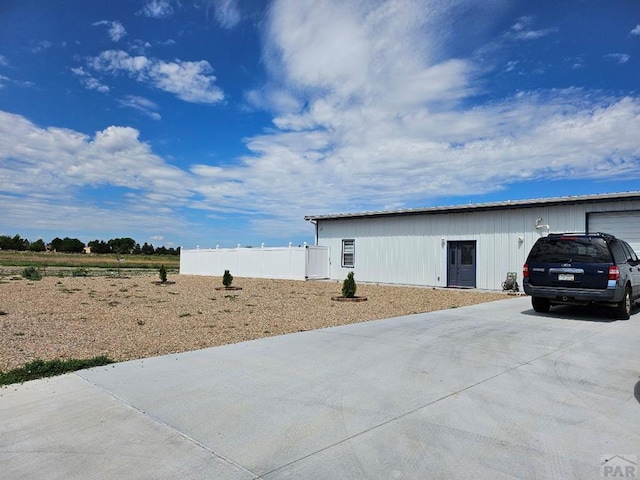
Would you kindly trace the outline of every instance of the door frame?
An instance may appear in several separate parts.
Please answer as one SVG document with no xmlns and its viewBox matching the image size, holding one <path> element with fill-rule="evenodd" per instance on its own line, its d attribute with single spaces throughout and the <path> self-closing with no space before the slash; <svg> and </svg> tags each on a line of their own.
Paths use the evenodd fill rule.
<svg viewBox="0 0 640 480">
<path fill-rule="evenodd" d="M 477 240 L 456 240 L 454 241 L 447 241 L 447 248 L 446 266 L 447 276 L 447 287 L 470 288 L 476 288 L 477 284 Z M 455 252 L 455 268 L 459 270 L 460 266 L 468 267 L 467 270 L 472 272 L 472 276 L 470 279 L 469 284 L 461 284 L 459 274 L 455 275 L 456 279 L 452 278 L 451 269 L 452 268 L 451 257 L 452 252 Z M 462 249 L 462 245 L 472 245 L 472 264 L 461 264 Z"/>
</svg>

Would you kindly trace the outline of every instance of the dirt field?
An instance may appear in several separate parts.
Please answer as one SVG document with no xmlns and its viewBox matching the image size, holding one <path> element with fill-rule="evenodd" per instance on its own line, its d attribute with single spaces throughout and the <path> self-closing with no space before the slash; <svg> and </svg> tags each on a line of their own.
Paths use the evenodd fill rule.
<svg viewBox="0 0 640 480">
<path fill-rule="evenodd" d="M 341 282 L 310 282 L 235 278 L 233 284 L 243 289 L 236 291 L 214 290 L 222 285 L 220 277 L 206 277 L 169 275 L 169 284 L 157 285 L 157 272 L 148 275 L 129 278 L 97 277 L 46 277 L 40 281 L 30 281 L 16 277 L 0 277 L 0 372 L 13 369 L 37 358 L 46 359 L 88 358 L 99 355 L 106 355 L 120 361 L 191 350 L 282 334 L 415 313 L 445 309 L 508 298 L 506 294 L 461 290 L 382 286 L 358 283 L 357 296 L 368 296 L 368 302 L 348 303 L 332 301 L 331 296 L 341 295 Z"/>
</svg>

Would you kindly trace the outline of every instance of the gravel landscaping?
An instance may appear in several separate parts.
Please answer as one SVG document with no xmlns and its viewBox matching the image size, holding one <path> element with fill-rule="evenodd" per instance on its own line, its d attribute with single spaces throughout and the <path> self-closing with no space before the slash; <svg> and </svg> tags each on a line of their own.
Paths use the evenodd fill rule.
<svg viewBox="0 0 640 480">
<path fill-rule="evenodd" d="M 337 302 L 330 299 L 341 293 L 341 282 L 317 281 L 304 282 L 300 281 L 235 278 L 233 284 L 243 289 L 235 291 L 216 290 L 221 284 L 221 277 L 169 275 L 169 284 L 157 284 L 157 272 L 127 278 L 103 277 L 46 277 L 39 281 L 31 281 L 16 277 L 0 277 L 0 372 L 19 367 L 37 358 L 46 360 L 76 358 L 80 359 L 103 355 L 120 361 L 192 350 L 264 337 L 416 313 L 459 307 L 508 298 L 504 293 L 415 287 L 386 286 L 358 283 L 357 295 L 369 297 L 365 302 Z"/>
</svg>

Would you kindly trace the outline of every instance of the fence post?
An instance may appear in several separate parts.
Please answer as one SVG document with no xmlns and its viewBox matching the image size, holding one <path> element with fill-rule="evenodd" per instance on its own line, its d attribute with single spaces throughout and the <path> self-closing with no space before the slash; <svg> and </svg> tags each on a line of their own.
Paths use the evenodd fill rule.
<svg viewBox="0 0 640 480">
<path fill-rule="evenodd" d="M 240 250 L 241 244 L 239 243 L 238 242 L 236 250 L 237 254 L 237 264 L 236 271 L 237 273 L 240 269 Z"/>
</svg>

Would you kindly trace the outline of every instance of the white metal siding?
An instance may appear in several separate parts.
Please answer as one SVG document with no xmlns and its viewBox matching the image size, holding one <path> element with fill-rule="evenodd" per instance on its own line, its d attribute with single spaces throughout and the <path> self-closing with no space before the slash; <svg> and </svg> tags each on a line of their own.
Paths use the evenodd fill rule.
<svg viewBox="0 0 640 480">
<path fill-rule="evenodd" d="M 626 241 L 633 247 L 636 252 L 640 254 L 640 211 L 629 211 L 625 212 L 602 212 L 589 214 L 589 232 L 603 232 L 610 233 Z"/>
<path fill-rule="evenodd" d="M 330 248 L 330 279 L 343 280 L 349 271 L 355 271 L 356 280 L 371 282 L 439 286 L 447 286 L 447 242 L 467 240 L 476 241 L 476 287 L 484 289 L 500 289 L 508 271 L 518 273 L 518 283 L 522 283 L 521 270 L 530 249 L 538 238 L 551 232 L 582 232 L 586 230 L 586 212 L 640 209 L 640 201 L 628 201 L 593 204 L 525 207 L 521 208 L 457 213 L 430 213 L 426 214 L 318 220 L 318 244 Z M 340 257 L 343 239 L 355 239 L 355 268 L 342 268 Z M 550 228 L 536 228 L 536 219 Z"/>
</svg>

